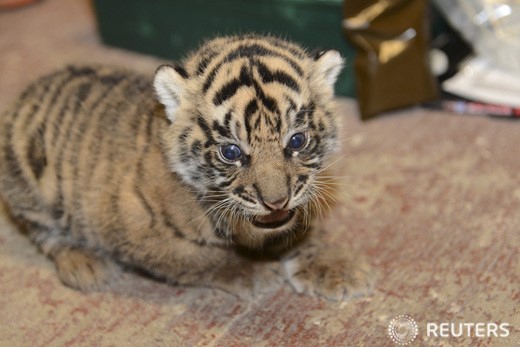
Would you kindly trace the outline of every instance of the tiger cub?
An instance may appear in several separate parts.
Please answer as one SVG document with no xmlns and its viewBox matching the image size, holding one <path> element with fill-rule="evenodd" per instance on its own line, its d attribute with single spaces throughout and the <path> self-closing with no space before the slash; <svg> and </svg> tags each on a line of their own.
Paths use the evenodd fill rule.
<svg viewBox="0 0 520 347">
<path fill-rule="evenodd" d="M 153 276 L 180 285 L 218 288 L 245 298 L 256 294 L 271 291 L 288 281 L 296 291 L 338 300 L 366 291 L 370 287 L 369 272 L 335 247 L 323 245 L 315 236 L 308 237 L 325 196 L 322 175 L 329 159 L 338 146 L 338 118 L 333 107 L 333 86 L 344 62 L 336 50 L 312 54 L 293 43 L 270 36 L 244 35 L 216 38 L 205 43 L 180 64 L 159 66 L 152 82 L 137 74 L 107 67 L 72 66 L 43 78 L 30 86 L 0 121 L 0 193 L 15 219 L 24 223 L 31 240 L 55 263 L 59 279 L 70 287 L 83 290 L 96 290 L 105 287 L 121 274 L 121 266 L 142 270 Z M 274 256 L 264 261 L 251 256 L 254 250 Z"/>
</svg>

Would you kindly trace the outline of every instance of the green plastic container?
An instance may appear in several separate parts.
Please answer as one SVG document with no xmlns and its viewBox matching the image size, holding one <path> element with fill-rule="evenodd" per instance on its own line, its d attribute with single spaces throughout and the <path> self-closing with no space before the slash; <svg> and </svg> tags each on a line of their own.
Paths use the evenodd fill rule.
<svg viewBox="0 0 520 347">
<path fill-rule="evenodd" d="M 196 48 L 202 41 L 220 35 L 254 32 L 277 35 L 300 43 L 310 49 L 337 49 L 347 60 L 347 66 L 336 86 L 336 94 L 350 96 L 354 95 L 354 81 L 352 65 L 354 50 L 343 36 L 341 28 L 342 14 L 342 0 L 217 0 L 213 1 L 193 0 L 95 0 L 94 5 L 102 38 L 107 44 L 179 61 L 190 50 Z"/>
</svg>

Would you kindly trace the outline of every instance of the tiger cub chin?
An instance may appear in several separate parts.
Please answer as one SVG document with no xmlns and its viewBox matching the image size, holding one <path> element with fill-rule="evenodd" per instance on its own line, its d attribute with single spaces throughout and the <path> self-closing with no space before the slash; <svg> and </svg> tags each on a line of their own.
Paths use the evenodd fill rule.
<svg viewBox="0 0 520 347">
<path fill-rule="evenodd" d="M 316 216 L 327 195 L 323 175 L 331 154 L 338 148 L 338 119 L 333 106 L 333 87 L 344 61 L 336 50 L 312 54 L 293 43 L 273 37 L 246 35 L 218 38 L 208 41 L 179 64 L 159 66 L 152 82 L 140 75 L 107 67 L 69 67 L 41 79 L 29 87 L 0 121 L 0 193 L 15 219 L 23 222 L 31 239 L 55 263 L 60 280 L 68 286 L 83 290 L 95 290 L 107 286 L 119 275 L 121 266 L 136 268 L 175 284 L 219 288 L 244 298 L 270 291 L 288 281 L 295 290 L 336 300 L 367 292 L 370 287 L 370 270 L 336 246 L 324 244 L 311 234 Z M 279 255 L 279 260 L 260 260 L 247 256 L 252 250 Z"/>
</svg>

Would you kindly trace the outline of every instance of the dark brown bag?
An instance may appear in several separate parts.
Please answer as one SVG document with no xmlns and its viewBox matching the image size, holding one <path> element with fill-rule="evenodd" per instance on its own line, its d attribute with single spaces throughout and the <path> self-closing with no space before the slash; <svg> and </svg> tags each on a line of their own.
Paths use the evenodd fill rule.
<svg viewBox="0 0 520 347">
<path fill-rule="evenodd" d="M 426 0 L 344 0 L 344 18 L 343 23 L 344 33 L 356 48 L 355 68 L 357 97 L 362 119 L 366 120 L 375 116 L 382 112 L 431 100 L 438 96 L 437 84 L 429 69 L 428 58 L 429 32 Z"/>
</svg>

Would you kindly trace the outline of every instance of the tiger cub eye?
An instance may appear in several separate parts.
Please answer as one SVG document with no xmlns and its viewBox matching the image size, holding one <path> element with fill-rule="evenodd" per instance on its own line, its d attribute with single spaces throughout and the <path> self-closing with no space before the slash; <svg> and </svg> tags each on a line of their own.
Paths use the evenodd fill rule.
<svg viewBox="0 0 520 347">
<path fill-rule="evenodd" d="M 242 156 L 242 152 L 240 148 L 236 145 L 232 144 L 228 144 L 220 147 L 220 152 L 222 156 L 226 161 L 231 162 L 235 162 L 241 158 Z"/>
<path fill-rule="evenodd" d="M 289 141 L 288 146 L 291 150 L 299 150 L 303 148 L 305 146 L 306 142 L 306 135 L 303 133 L 296 133 L 291 137 Z"/>
</svg>

